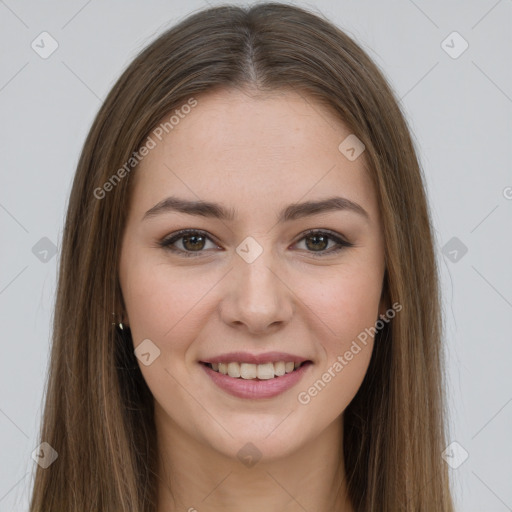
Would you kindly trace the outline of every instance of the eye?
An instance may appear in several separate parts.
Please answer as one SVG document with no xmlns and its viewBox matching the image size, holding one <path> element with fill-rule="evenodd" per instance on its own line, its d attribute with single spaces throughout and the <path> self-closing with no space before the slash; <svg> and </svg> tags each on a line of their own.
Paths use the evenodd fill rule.
<svg viewBox="0 0 512 512">
<path fill-rule="evenodd" d="M 304 236 L 298 241 L 306 240 L 305 244 L 307 248 L 313 248 L 313 250 L 308 252 L 312 253 L 311 255 L 315 257 L 323 257 L 329 255 L 335 254 L 346 248 L 355 246 L 353 244 L 345 240 L 339 236 L 329 231 L 315 230 L 310 230 L 302 234 Z M 329 244 L 329 240 L 334 241 L 334 247 L 327 251 L 325 249 Z M 313 242 L 308 243 L 308 239 Z"/>
<path fill-rule="evenodd" d="M 207 240 L 212 240 L 206 234 L 205 232 L 198 230 L 191 229 L 187 230 L 182 230 L 160 241 L 159 245 L 169 251 L 180 254 L 187 257 L 200 255 L 204 247 Z M 177 248 L 173 246 L 178 240 L 182 240 L 181 245 L 185 250 Z"/>
<path fill-rule="evenodd" d="M 213 243 L 211 238 L 203 231 L 194 229 L 190 229 L 177 232 L 159 241 L 159 246 L 174 253 L 177 253 L 186 257 L 194 257 L 202 254 L 207 240 Z M 339 236 L 329 231 L 321 230 L 310 230 L 302 234 L 302 238 L 296 244 L 306 239 L 306 249 L 313 257 L 321 257 L 337 253 L 348 247 L 353 247 L 353 244 L 343 239 Z M 335 246 L 326 251 L 329 241 L 333 241 Z M 179 241 L 181 241 L 181 248 L 173 246 Z M 219 247 L 214 244 L 217 249 Z M 307 250 L 312 248 L 314 250 Z"/>
</svg>

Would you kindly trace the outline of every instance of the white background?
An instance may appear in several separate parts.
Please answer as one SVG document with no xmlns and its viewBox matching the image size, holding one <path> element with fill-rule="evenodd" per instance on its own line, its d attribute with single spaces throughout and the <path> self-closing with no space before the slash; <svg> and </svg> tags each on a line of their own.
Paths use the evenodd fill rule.
<svg viewBox="0 0 512 512">
<path fill-rule="evenodd" d="M 434 1 L 419 0 L 353 1 L 318 0 L 294 3 L 320 12 L 358 41 L 384 72 L 400 100 L 412 130 L 425 173 L 436 232 L 438 256 L 441 268 L 446 328 L 445 341 L 449 375 L 450 441 L 456 441 L 470 454 L 466 461 L 452 472 L 458 511 L 512 512 L 512 427 L 512 379 L 511 375 L 512 261 L 512 0 Z M 0 221 L 2 239 L 0 269 L 1 352 L 0 365 L 0 512 L 27 510 L 34 462 L 30 456 L 36 446 L 49 350 L 58 258 L 68 194 L 82 145 L 101 102 L 129 62 L 160 33 L 193 11 L 219 2 L 166 0 L 136 1 L 0 1 L 0 152 L 1 156 Z M 60 46 L 48 59 L 41 58 L 30 46 L 44 30 L 50 33 Z M 441 43 L 455 30 L 470 44 L 466 51 L 454 59 L 445 52 Z M 31 249 L 45 236 L 57 247 L 57 254 L 43 263 Z M 453 236 L 467 247 L 467 253 L 454 262 L 442 250 Z M 447 43 L 457 52 L 462 42 L 452 37 Z"/>
</svg>

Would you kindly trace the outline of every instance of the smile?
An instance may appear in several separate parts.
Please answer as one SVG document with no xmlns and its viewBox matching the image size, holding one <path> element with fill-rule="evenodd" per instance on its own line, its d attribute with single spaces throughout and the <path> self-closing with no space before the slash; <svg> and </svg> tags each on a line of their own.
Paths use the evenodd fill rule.
<svg viewBox="0 0 512 512">
<path fill-rule="evenodd" d="M 288 390 L 297 384 L 313 364 L 310 360 L 299 363 L 279 361 L 275 363 L 254 364 L 233 362 L 225 363 L 200 363 L 206 374 L 217 387 L 235 397 L 247 399 L 254 399 L 273 398 Z"/>
<path fill-rule="evenodd" d="M 281 361 L 273 363 L 272 362 L 261 364 L 241 363 L 237 362 L 221 363 L 206 363 L 212 370 L 222 374 L 227 375 L 233 378 L 240 378 L 248 380 L 268 380 L 277 377 L 281 377 L 294 371 L 307 362 L 299 363 L 291 361 Z"/>
</svg>

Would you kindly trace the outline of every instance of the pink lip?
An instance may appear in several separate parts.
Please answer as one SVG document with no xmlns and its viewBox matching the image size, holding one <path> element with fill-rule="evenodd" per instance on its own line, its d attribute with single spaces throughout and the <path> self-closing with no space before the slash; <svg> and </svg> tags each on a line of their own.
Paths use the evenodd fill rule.
<svg viewBox="0 0 512 512">
<path fill-rule="evenodd" d="M 200 362 L 209 363 L 224 363 L 233 362 L 257 364 L 263 364 L 271 362 L 277 362 L 281 361 L 288 362 L 292 361 L 295 363 L 301 363 L 310 359 L 299 356 L 282 352 L 268 352 L 260 354 L 253 354 L 246 352 L 231 352 L 222 355 L 205 359 Z"/>
<path fill-rule="evenodd" d="M 264 380 L 248 380 L 240 378 L 234 378 L 220 373 L 213 370 L 203 363 L 201 365 L 207 374 L 218 387 L 236 397 L 241 398 L 251 399 L 272 398 L 282 393 L 297 384 L 307 371 L 312 364 L 311 362 L 307 362 L 299 368 L 290 373 L 272 379 Z M 237 361 L 237 359 L 231 359 L 231 361 Z"/>
</svg>

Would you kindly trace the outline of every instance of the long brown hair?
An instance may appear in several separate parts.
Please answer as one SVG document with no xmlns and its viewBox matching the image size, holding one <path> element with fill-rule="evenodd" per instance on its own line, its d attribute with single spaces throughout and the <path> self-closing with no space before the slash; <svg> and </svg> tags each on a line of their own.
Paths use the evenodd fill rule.
<svg viewBox="0 0 512 512">
<path fill-rule="evenodd" d="M 442 322 L 433 233 L 422 174 L 408 127 L 393 92 L 377 66 L 349 36 L 323 18 L 293 5 L 265 3 L 248 8 L 226 5 L 194 13 L 156 39 L 133 60 L 116 83 L 97 114 L 82 151 L 71 191 L 62 243 L 49 370 L 40 442 L 47 442 L 58 454 L 57 460 L 46 469 L 36 466 L 30 512 L 82 512 L 86 511 L 155 512 L 157 504 L 157 451 L 152 397 L 132 354 L 113 327 L 113 313 L 124 309 L 118 274 L 120 248 L 136 165 L 125 167 L 160 121 L 179 106 L 216 87 L 255 87 L 262 91 L 293 90 L 329 106 L 366 146 L 364 155 L 377 195 L 384 228 L 386 269 L 383 289 L 390 305 L 398 301 L 404 308 L 378 335 L 367 374 L 359 390 L 344 414 L 343 454 L 350 497 L 356 511 L 453 511 L 447 468 L 440 455 L 445 447 L 446 414 L 442 346 Z M 124 173 L 115 173 L 125 165 Z"/>
</svg>

